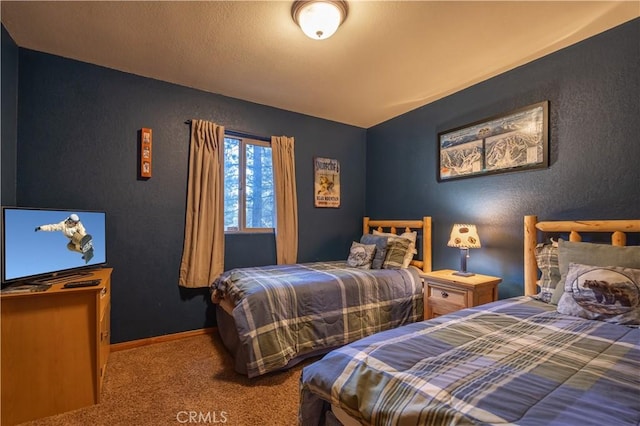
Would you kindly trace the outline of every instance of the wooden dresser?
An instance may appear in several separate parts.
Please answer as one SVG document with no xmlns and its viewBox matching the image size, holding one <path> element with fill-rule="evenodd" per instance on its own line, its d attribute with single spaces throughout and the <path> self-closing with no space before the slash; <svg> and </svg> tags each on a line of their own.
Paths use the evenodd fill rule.
<svg viewBox="0 0 640 426">
<path fill-rule="evenodd" d="M 498 300 L 497 286 L 503 280 L 500 278 L 478 274 L 468 277 L 453 275 L 454 270 L 440 270 L 421 274 L 424 284 L 425 306 L 425 319 L 429 319 L 465 308 L 472 307 Z"/>
<path fill-rule="evenodd" d="M 110 337 L 110 288 L 111 268 L 96 269 L 90 275 L 72 278 L 67 281 L 101 279 L 99 286 L 63 289 L 63 281 L 42 292 L 16 293 L 1 294 L 0 299 L 1 323 L 1 425 L 8 426 L 72 410 L 98 403 L 109 353 Z"/>
</svg>

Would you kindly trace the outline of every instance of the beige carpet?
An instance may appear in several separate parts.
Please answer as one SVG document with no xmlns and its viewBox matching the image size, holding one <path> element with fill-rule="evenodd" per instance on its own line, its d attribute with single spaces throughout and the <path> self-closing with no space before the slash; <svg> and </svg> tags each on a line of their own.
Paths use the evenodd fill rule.
<svg viewBox="0 0 640 426">
<path fill-rule="evenodd" d="M 312 361 L 302 363 L 288 371 L 275 373 L 253 379 L 249 379 L 234 372 L 231 357 L 226 351 L 218 335 L 214 333 L 146 346 L 112 353 L 109 359 L 100 404 L 42 419 L 24 424 L 41 426 L 46 425 L 178 425 L 183 424 L 270 425 L 284 426 L 297 424 L 298 394 L 298 383 L 302 367 Z"/>
</svg>

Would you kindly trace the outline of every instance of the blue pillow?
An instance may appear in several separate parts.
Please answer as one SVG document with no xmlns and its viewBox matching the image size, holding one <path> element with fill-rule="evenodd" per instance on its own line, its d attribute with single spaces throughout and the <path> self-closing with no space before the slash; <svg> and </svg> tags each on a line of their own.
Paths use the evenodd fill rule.
<svg viewBox="0 0 640 426">
<path fill-rule="evenodd" d="M 372 259 L 371 269 L 381 269 L 386 256 L 387 251 L 388 237 L 382 236 L 378 236 L 371 234 L 364 234 L 361 238 L 360 243 L 368 245 L 372 244 L 376 244 L 376 249 L 373 260 Z"/>
</svg>

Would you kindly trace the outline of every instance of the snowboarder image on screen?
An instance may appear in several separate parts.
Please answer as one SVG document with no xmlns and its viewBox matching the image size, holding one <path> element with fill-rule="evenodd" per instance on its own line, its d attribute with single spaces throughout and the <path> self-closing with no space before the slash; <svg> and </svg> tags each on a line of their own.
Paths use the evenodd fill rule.
<svg viewBox="0 0 640 426">
<path fill-rule="evenodd" d="M 41 225 L 35 228 L 35 232 L 42 231 L 52 232 L 55 231 L 61 231 L 66 238 L 70 239 L 66 247 L 70 250 L 82 253 L 82 257 L 85 261 L 85 264 L 89 262 L 93 256 L 93 248 L 91 235 L 87 233 L 77 214 L 72 214 L 64 220 L 58 223 Z"/>
</svg>

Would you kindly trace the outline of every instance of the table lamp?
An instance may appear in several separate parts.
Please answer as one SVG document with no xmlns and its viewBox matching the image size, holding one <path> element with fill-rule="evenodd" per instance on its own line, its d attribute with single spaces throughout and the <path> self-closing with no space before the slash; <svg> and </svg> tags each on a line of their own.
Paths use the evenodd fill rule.
<svg viewBox="0 0 640 426">
<path fill-rule="evenodd" d="M 455 275 L 468 277 L 476 274 L 467 272 L 467 259 L 469 256 L 469 248 L 480 248 L 481 245 L 477 231 L 476 226 L 467 224 L 454 224 L 451 232 L 450 239 L 447 245 L 451 247 L 458 247 L 461 251 L 461 265 L 460 270 L 453 273 Z"/>
</svg>

